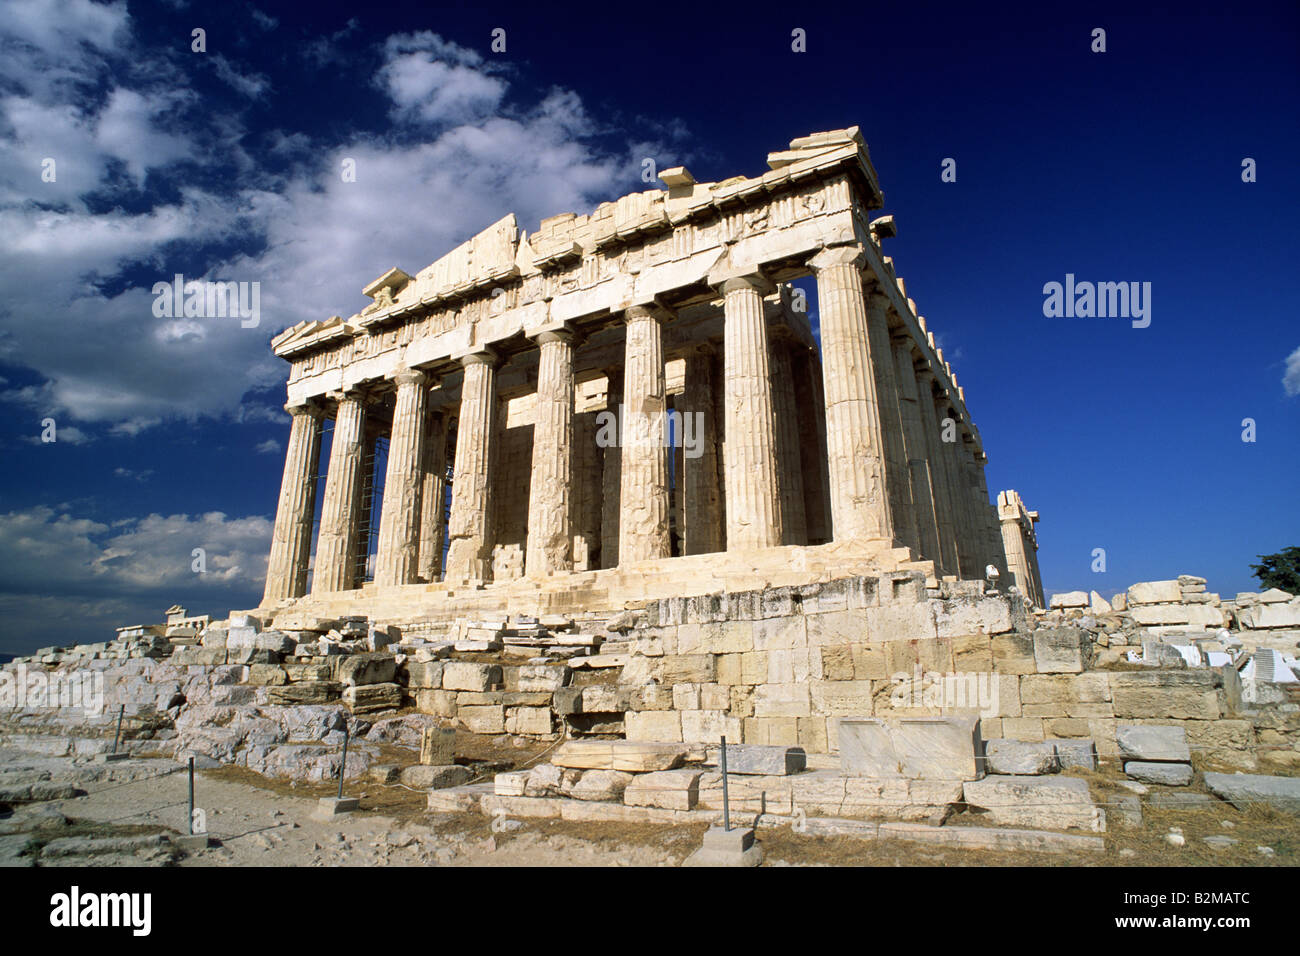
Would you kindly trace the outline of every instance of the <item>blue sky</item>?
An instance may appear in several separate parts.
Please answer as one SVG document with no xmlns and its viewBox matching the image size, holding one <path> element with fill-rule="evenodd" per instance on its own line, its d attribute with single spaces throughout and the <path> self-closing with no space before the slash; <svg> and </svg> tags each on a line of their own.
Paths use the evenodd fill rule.
<svg viewBox="0 0 1300 956">
<path fill-rule="evenodd" d="M 1160 14 L 1088 5 L 981 8 L 694 8 L 679 22 L 651 7 L 542 5 L 436 10 L 427 4 L 201 4 L 13 0 L 0 20 L 0 435 L 9 465 L 0 476 L 0 652 L 110 636 L 112 625 L 154 620 L 173 601 L 217 615 L 258 601 L 288 425 L 281 408 L 286 367 L 267 347 L 273 333 L 298 321 L 357 311 L 363 286 L 394 264 L 412 273 L 510 210 L 530 232 L 539 219 L 642 189 L 641 160 L 687 165 L 699 181 L 762 173 L 766 154 L 811 131 L 860 125 L 900 232 L 885 247 L 957 372 L 989 456 L 989 489 L 1016 488 L 1040 514 L 1040 557 L 1047 591 L 1094 588 L 1108 596 L 1134 582 L 1193 572 L 1225 594 L 1256 587 L 1248 563 L 1300 540 L 1300 333 L 1296 249 L 1300 15 L 1294 4 L 1188 5 Z M 175 275 L 262 283 L 261 322 L 154 318 L 151 286 Z M 1043 286 L 1070 273 L 1080 280 L 1151 282 L 1151 323 L 1043 316 Z M 206 549 L 207 573 L 190 570 L 194 547 Z M 357 182 L 341 182 L 341 161 L 357 160 Z M 1090 52 L 1095 27 L 1106 29 L 1106 53 Z M 956 159 L 957 182 L 941 182 L 943 159 Z M 193 28 L 206 29 L 206 52 L 191 51 Z M 1241 181 L 1245 157 L 1257 161 L 1257 182 Z M 806 30 L 807 52 L 791 51 L 793 29 Z M 1092 572 L 1094 548 L 1106 549 L 1107 572 Z M 57 442 L 39 440 L 46 418 L 56 420 Z M 493 29 L 505 29 L 506 52 L 491 52 Z M 1256 442 L 1241 441 L 1244 418 L 1256 421 Z M 44 160 L 55 160 L 55 182 L 42 181 Z"/>
</svg>

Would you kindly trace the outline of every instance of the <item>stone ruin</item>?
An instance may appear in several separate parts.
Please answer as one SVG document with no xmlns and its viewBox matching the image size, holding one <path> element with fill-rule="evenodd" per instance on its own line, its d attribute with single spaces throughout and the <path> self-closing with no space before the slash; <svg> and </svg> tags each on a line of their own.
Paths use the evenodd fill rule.
<svg viewBox="0 0 1300 956">
<path fill-rule="evenodd" d="M 368 777 L 427 790 L 430 810 L 587 820 L 712 822 L 722 803 L 719 743 L 728 740 L 731 808 L 772 824 L 972 846 L 1100 849 L 1099 831 L 1141 820 L 1142 802 L 1185 792 L 1195 780 L 1223 799 L 1299 809 L 1300 705 L 1293 691 L 1300 602 L 1278 591 L 1221 601 L 1195 576 L 1137 585 L 1108 602 L 1093 591 L 1043 599 L 1034 512 L 1010 489 L 989 502 L 983 446 L 954 375 L 881 247 L 894 222 L 867 215 L 883 202 L 864 142 L 850 129 L 796 138 L 761 177 L 701 185 L 681 167 L 662 174 L 665 186 L 602 205 L 590 217 L 554 216 L 528 237 L 509 216 L 414 276 L 393 268 L 365 289 L 375 302 L 351 318 L 299 324 L 273 341 L 289 364 L 292 423 L 263 602 L 211 622 L 169 608 L 170 627 L 135 627 L 113 644 L 47 649 L 7 666 L 102 672 L 105 706 L 91 718 L 31 707 L 4 714 L 6 737 L 41 752 L 93 756 L 121 705 L 128 718 L 127 748 L 302 780 Z M 455 733 L 548 744 L 537 760 L 475 780 Z M 820 301 L 821 356 L 791 280 L 813 273 Z M 1104 766 L 1123 774 L 1127 790 L 1095 794 L 1086 775 Z M 315 549 L 316 492 L 325 423 L 333 428 Z M 409 766 L 385 764 L 380 744 L 406 746 Z M 942 825 L 967 810 L 992 827 Z M 354 741 L 340 768 L 344 728 Z"/>
</svg>

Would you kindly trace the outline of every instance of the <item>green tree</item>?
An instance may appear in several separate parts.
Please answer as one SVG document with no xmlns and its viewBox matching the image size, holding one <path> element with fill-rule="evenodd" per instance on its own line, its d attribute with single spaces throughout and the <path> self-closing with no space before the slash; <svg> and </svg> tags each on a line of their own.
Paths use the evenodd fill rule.
<svg viewBox="0 0 1300 956">
<path fill-rule="evenodd" d="M 1291 546 L 1275 554 L 1258 555 L 1262 563 L 1249 565 L 1261 583 L 1264 589 L 1277 588 L 1293 595 L 1300 593 L 1300 547 Z"/>
</svg>

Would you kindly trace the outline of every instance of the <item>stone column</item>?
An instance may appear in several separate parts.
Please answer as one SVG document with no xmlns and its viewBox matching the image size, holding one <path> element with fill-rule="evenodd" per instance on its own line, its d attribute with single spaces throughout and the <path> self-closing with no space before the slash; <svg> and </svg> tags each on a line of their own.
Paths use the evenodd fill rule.
<svg viewBox="0 0 1300 956">
<path fill-rule="evenodd" d="M 527 546 L 524 569 L 528 577 L 545 577 L 552 573 L 572 570 L 572 548 L 571 525 L 573 498 L 573 409 L 574 405 L 573 336 L 569 331 L 545 331 L 537 337 L 540 351 L 529 497 Z"/>
<path fill-rule="evenodd" d="M 434 411 L 427 414 L 427 423 L 422 481 L 418 579 L 429 584 L 441 578 L 445 529 L 447 417 L 443 411 Z"/>
<path fill-rule="evenodd" d="M 1029 601 L 1040 607 L 1039 598 L 1033 587 L 1029 571 L 1029 560 L 1026 551 L 1025 542 L 1018 517 L 1004 517 L 1000 519 L 1002 542 L 1008 565 L 1006 571 L 1011 580 L 1004 583 L 1004 587 L 1014 584 Z"/>
<path fill-rule="evenodd" d="M 880 406 L 881 426 L 885 452 L 886 482 L 893 519 L 896 540 L 917 554 L 921 549 L 911 491 L 911 484 L 906 455 L 901 415 L 899 386 L 896 379 L 888 316 L 889 301 L 884 295 L 872 292 L 874 281 L 868 276 L 865 281 L 869 338 L 873 360 L 872 364 Z"/>
<path fill-rule="evenodd" d="M 1003 576 L 1007 573 L 1007 562 L 1000 533 L 996 505 L 990 501 L 986 477 L 987 455 L 981 451 L 975 457 L 977 492 L 981 506 L 982 526 L 987 544 L 986 549 L 989 563 L 994 565 Z"/>
<path fill-rule="evenodd" d="M 313 594 L 350 590 L 356 585 L 355 562 L 358 545 L 358 523 L 361 508 L 360 495 L 365 454 L 365 415 L 362 396 L 356 392 L 334 393 L 338 404 L 323 502 L 312 587 Z"/>
<path fill-rule="evenodd" d="M 773 408 L 776 430 L 776 445 L 781 509 L 782 543 L 786 545 L 807 545 L 808 539 L 800 435 L 803 420 L 796 396 L 793 367 L 790 353 L 791 345 L 781 337 L 770 342 L 771 374 Z"/>
<path fill-rule="evenodd" d="M 952 576 L 960 576 L 960 564 L 958 554 L 958 525 L 952 491 L 952 480 L 948 470 L 948 460 L 941 437 L 934 392 L 936 382 L 933 372 L 923 358 L 921 366 L 914 366 L 918 393 L 918 410 L 925 439 L 932 491 L 935 506 L 943 573 Z"/>
<path fill-rule="evenodd" d="M 803 470 L 804 508 L 808 544 L 821 544 L 831 539 L 828 521 L 829 484 L 826 468 L 827 454 L 825 412 L 820 364 L 816 351 L 800 349 L 792 358 L 795 381 L 796 407 L 804 417 L 799 428 L 800 459 Z"/>
<path fill-rule="evenodd" d="M 377 586 L 390 586 L 416 583 L 419 567 L 419 537 L 424 476 L 423 470 L 428 388 L 427 376 L 419 370 L 403 369 L 395 375 L 397 391 L 390 439 L 378 537 L 374 581 Z"/>
<path fill-rule="evenodd" d="M 956 449 L 960 466 L 966 477 L 966 486 L 968 497 L 968 516 L 974 574 L 980 579 L 985 578 L 988 565 L 994 563 L 988 536 L 988 503 L 986 495 L 981 499 L 979 470 L 975 458 L 976 451 L 973 437 L 967 426 L 962 433 L 962 445 Z"/>
<path fill-rule="evenodd" d="M 445 581 L 484 581 L 490 579 L 492 563 L 491 496 L 491 470 L 493 462 L 496 425 L 496 370 L 498 359 L 494 353 L 484 351 L 465 356 L 462 360 L 464 373 L 453 474 L 453 492 L 448 531 L 449 547 Z"/>
<path fill-rule="evenodd" d="M 681 523 L 682 554 L 714 553 L 723 550 L 718 473 L 713 380 L 713 352 L 708 346 L 703 346 L 685 355 L 684 391 L 680 400 L 683 438 L 681 452 L 683 460 Z M 688 449 L 685 444 L 687 437 L 694 446 Z"/>
<path fill-rule="evenodd" d="M 911 490 L 913 511 L 922 558 L 933 561 L 939 573 L 943 574 L 943 564 L 939 540 L 938 521 L 932 486 L 927 445 L 922 423 L 914 365 L 911 335 L 905 332 L 892 339 L 895 375 L 899 390 L 899 405 L 904 451 Z"/>
<path fill-rule="evenodd" d="M 619 565 L 670 557 L 668 460 L 665 436 L 666 389 L 661 324 L 666 315 L 660 310 L 643 306 L 633 306 L 625 312 L 626 332 L 624 373 L 619 532 Z"/>
<path fill-rule="evenodd" d="M 292 418 L 268 564 L 263 605 L 305 595 L 315 506 L 316 479 L 319 462 L 322 410 L 309 405 L 285 406 Z"/>
<path fill-rule="evenodd" d="M 872 365 L 875 358 L 867 330 L 867 316 L 860 273 L 863 254 L 857 247 L 836 247 L 824 249 L 808 262 L 817 278 L 821 331 L 832 539 L 839 542 L 862 540 L 894 541 L 894 531 L 886 483 L 884 444 L 880 411 Z"/>
<path fill-rule="evenodd" d="M 936 396 L 936 415 L 939 421 L 941 438 L 946 434 L 955 440 L 941 442 L 953 507 L 959 565 L 962 578 L 973 580 L 983 579 L 983 566 L 979 562 L 976 537 L 971 511 L 973 497 L 970 491 L 969 476 L 963 460 L 965 456 L 964 447 L 963 425 L 950 405 L 945 394 Z"/>
<path fill-rule="evenodd" d="M 777 463 L 777 444 L 765 317 L 762 293 L 768 287 L 760 277 L 748 276 L 725 280 L 721 290 L 724 297 L 724 375 L 726 436 L 725 463 L 727 508 L 726 547 L 728 551 L 768 548 L 783 544 Z"/>
<path fill-rule="evenodd" d="M 622 368 L 607 370 L 606 412 L 598 416 L 597 441 L 602 450 L 601 568 L 613 568 L 619 563 L 622 447 L 621 425 L 623 416 L 622 404 L 623 394 L 622 388 L 623 375 Z"/>
</svg>

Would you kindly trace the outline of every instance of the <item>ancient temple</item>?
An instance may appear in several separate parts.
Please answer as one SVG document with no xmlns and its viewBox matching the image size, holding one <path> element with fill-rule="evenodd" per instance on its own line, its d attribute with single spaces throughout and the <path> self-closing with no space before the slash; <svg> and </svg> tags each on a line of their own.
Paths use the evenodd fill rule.
<svg viewBox="0 0 1300 956">
<path fill-rule="evenodd" d="M 567 213 L 546 220 L 529 236 L 510 214 L 414 275 L 394 267 L 363 289 L 372 302 L 356 316 L 301 323 L 274 338 L 273 349 L 290 364 L 287 408 L 292 419 L 262 608 L 348 611 L 412 620 L 493 607 L 547 612 L 744 587 L 797 583 L 883 570 L 924 568 L 932 576 L 984 580 L 990 566 L 1008 574 L 1010 520 L 1021 530 L 1012 574 L 1024 594 L 1041 603 L 1035 565 L 1027 563 L 1022 503 L 1015 519 L 989 501 L 983 444 L 957 380 L 881 245 L 894 234 L 892 217 L 872 217 L 883 197 L 858 128 L 802 136 L 767 157 L 768 173 L 700 184 L 682 166 L 662 172 L 663 188 L 627 195 L 584 216 Z M 806 297 L 791 281 L 812 275 L 816 283 L 821 348 L 811 328 Z M 320 475 L 324 437 L 328 436 L 328 465 Z"/>
</svg>

